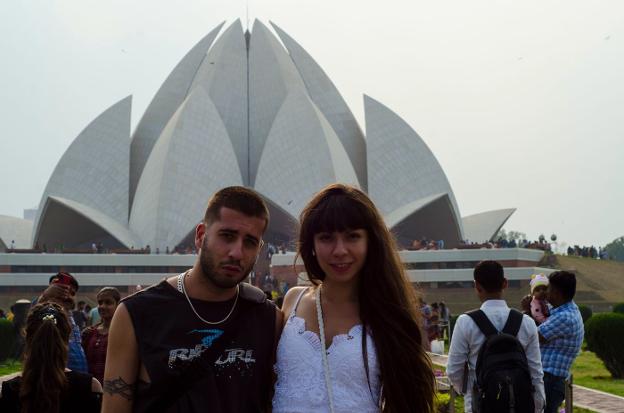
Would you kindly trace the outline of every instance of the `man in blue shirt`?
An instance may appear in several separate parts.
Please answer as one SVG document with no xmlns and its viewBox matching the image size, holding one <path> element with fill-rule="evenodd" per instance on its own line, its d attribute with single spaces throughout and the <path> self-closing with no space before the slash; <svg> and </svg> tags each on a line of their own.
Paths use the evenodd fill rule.
<svg viewBox="0 0 624 413">
<path fill-rule="evenodd" d="M 564 271 L 556 271 L 549 276 L 548 301 L 553 306 L 549 318 L 538 327 L 540 341 L 546 399 L 545 413 L 556 413 L 565 396 L 565 379 L 569 376 L 570 368 L 581 348 L 584 334 L 583 321 L 577 306 L 573 300 L 576 290 L 576 279 L 574 274 Z"/>
<path fill-rule="evenodd" d="M 64 272 L 60 272 L 50 278 L 48 287 L 39 298 L 37 302 L 45 302 L 50 301 L 55 302 L 64 307 L 67 311 L 68 318 L 72 327 L 68 345 L 68 357 L 67 366 L 70 370 L 88 373 L 88 368 L 85 354 L 81 344 L 81 337 L 80 330 L 72 315 L 72 311 L 75 306 L 75 296 L 79 286 L 78 282 L 71 274 Z M 66 280 L 66 282 L 58 282 L 62 279 Z"/>
</svg>

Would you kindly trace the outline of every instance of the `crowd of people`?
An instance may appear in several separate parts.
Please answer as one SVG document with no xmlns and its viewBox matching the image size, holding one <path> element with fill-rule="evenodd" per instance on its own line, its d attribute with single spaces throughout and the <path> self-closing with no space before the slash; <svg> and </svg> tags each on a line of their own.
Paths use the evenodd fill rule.
<svg viewBox="0 0 624 413">
<path fill-rule="evenodd" d="M 104 287 L 97 294 L 97 306 L 94 312 L 90 312 L 84 301 L 80 301 L 76 308 L 75 297 L 79 289 L 79 284 L 75 277 L 64 271 L 50 277 L 49 285 L 40 296 L 33 300 L 25 323 L 23 336 L 17 332 L 22 341 L 18 341 L 18 353 L 22 354 L 24 360 L 22 374 L 8 381 L 3 383 L 0 401 L 0 411 L 9 412 L 95 412 L 100 410 L 107 348 L 108 330 L 116 308 L 121 298 L 119 291 L 113 287 Z"/>
<path fill-rule="evenodd" d="M 420 239 L 413 240 L 411 246 L 407 249 L 412 250 L 437 250 L 444 249 L 444 244 L 445 246 L 444 240 L 438 240 L 428 239 L 424 237 Z"/>
<path fill-rule="evenodd" d="M 16 253 L 67 254 L 128 254 L 139 255 L 160 254 L 183 255 L 196 254 L 196 250 L 193 246 L 187 245 L 179 245 L 173 248 L 166 247 L 162 252 L 159 248 L 152 249 L 150 245 L 142 247 L 136 248 L 132 245 L 130 248 L 118 247 L 113 248 L 107 247 L 101 242 L 91 244 L 82 248 L 68 248 L 61 244 L 49 246 L 45 243 L 41 245 L 37 244 L 32 248 L 15 248 L 14 241 L 6 251 L 8 253 Z"/>
<path fill-rule="evenodd" d="M 423 330 L 427 338 L 426 347 L 430 350 L 432 341 L 440 339 L 450 339 L 450 326 L 449 322 L 451 314 L 448 308 L 444 302 L 435 302 L 430 305 L 426 303 L 422 297 L 419 298 Z"/>
<path fill-rule="evenodd" d="M 545 251 L 551 251 L 551 244 L 544 239 L 542 239 L 531 241 L 524 239 L 516 240 L 514 239 L 508 240 L 504 238 L 500 238 L 493 244 L 495 248 L 520 248 L 537 249 Z"/>
<path fill-rule="evenodd" d="M 485 248 L 489 249 L 496 248 L 518 248 L 537 249 L 548 252 L 551 251 L 551 244 L 543 240 L 529 241 L 525 239 L 520 239 L 518 240 L 514 239 L 508 240 L 504 238 L 500 238 L 495 241 L 476 242 L 472 242 L 468 240 L 463 241 L 458 247 L 458 249 L 478 249 Z"/>
<path fill-rule="evenodd" d="M 551 251 L 551 244 L 543 240 L 529 241 L 525 239 L 515 240 L 516 239 L 508 240 L 504 238 L 499 238 L 497 241 L 490 241 L 478 242 L 467 240 L 463 240 L 454 248 L 459 249 L 480 249 L 484 248 L 488 249 L 497 248 L 518 248 L 539 249 L 545 251 Z M 430 239 L 423 237 L 420 239 L 415 239 L 407 249 L 410 250 L 440 250 L 445 248 L 445 241 L 441 239 L 439 240 Z"/>
<path fill-rule="evenodd" d="M 610 259 L 609 255 L 606 249 L 601 247 L 597 249 L 592 245 L 591 247 L 574 245 L 567 248 L 567 255 L 595 259 L 606 260 Z"/>
<path fill-rule="evenodd" d="M 191 268 L 122 299 L 116 289 L 107 286 L 98 293 L 99 322 L 80 331 L 77 321 L 90 323 L 83 306 L 72 312 L 79 282 L 69 273 L 56 273 L 28 315 L 25 332 L 23 372 L 2 385 L 0 408 L 1 412 L 97 412 L 122 412 L 319 412 L 434 412 L 436 385 L 426 343 L 439 336 L 450 315 L 444 303 L 418 306 L 418 295 L 409 282 L 396 245 L 377 208 L 364 192 L 351 186 L 336 184 L 324 188 L 310 200 L 301 213 L 297 249 L 312 285 L 288 288 L 280 310 L 262 290 L 242 281 L 248 278 L 261 252 L 269 218 L 268 207 L 257 193 L 245 187 L 227 187 L 214 194 L 195 232 L 196 261 Z M 560 341 L 575 344 L 578 337 L 560 336 L 562 317 L 569 326 L 578 312 L 570 296 L 568 275 L 549 276 L 547 319 L 538 326 L 529 316 L 520 316 L 524 330 L 517 339 L 527 347 L 536 407 L 545 399 L 548 406 L 561 401 L 555 391 L 573 353 L 569 350 L 561 362 Z M 455 387 L 460 389 L 463 378 L 480 385 L 478 370 L 479 335 L 468 314 L 460 316 L 451 342 L 448 373 Z M 507 285 L 499 263 L 482 261 L 474 270 L 476 292 L 484 303 L 481 310 L 500 330 L 509 311 L 500 294 Z M 528 305 L 529 315 L 544 297 L 536 295 Z M 481 389 L 472 385 L 470 391 L 463 390 L 468 401 Z M 537 329 L 543 348 L 540 361 Z"/>
<path fill-rule="evenodd" d="M 79 254 L 127 254 L 150 255 L 148 254 L 184 255 L 197 254 L 197 250 L 194 245 L 188 244 L 181 244 L 171 248 L 167 245 L 163 251 L 158 247 L 153 249 L 149 244 L 142 247 L 136 248 L 133 246 L 126 248 L 121 247 L 115 248 L 106 247 L 103 242 L 93 242 L 89 247 L 79 248 L 68 248 L 61 244 L 50 247 L 45 243 L 40 246 L 38 243 L 32 248 L 17 248 L 13 239 L 6 251 L 8 253 L 56 253 L 60 254 L 64 253 Z M 274 254 L 284 254 L 290 250 L 286 243 L 275 244 L 267 243 L 266 254 L 269 261 Z"/>
<path fill-rule="evenodd" d="M 6 253 L 33 253 L 112 254 L 148 254 L 184 255 L 197 254 L 197 249 L 192 244 L 180 245 L 171 248 L 167 246 L 163 252 L 158 248 L 152 249 L 150 245 L 138 248 L 133 247 L 127 248 L 107 248 L 102 242 L 92 243 L 90 248 L 66 248 L 62 245 L 57 245 L 51 248 L 44 244 L 43 246 L 35 245 L 34 248 L 22 249 L 15 248 L 15 242 L 13 239 Z M 552 252 L 552 244 L 543 239 L 532 241 L 524 239 L 509 239 L 501 237 L 493 241 L 476 242 L 467 239 L 460 242 L 455 248 L 460 249 L 524 248 L 531 249 L 537 249 L 548 252 Z M 605 260 L 610 259 L 607 250 L 601 247 L 573 245 L 575 246 L 568 246 L 566 252 L 568 256 L 574 256 Z M 423 237 L 412 241 L 406 250 L 444 250 L 446 245 L 443 239 L 431 239 Z M 276 244 L 268 243 L 266 247 L 266 257 L 269 261 L 274 254 L 284 254 L 288 251 L 295 251 L 284 243 Z"/>
</svg>

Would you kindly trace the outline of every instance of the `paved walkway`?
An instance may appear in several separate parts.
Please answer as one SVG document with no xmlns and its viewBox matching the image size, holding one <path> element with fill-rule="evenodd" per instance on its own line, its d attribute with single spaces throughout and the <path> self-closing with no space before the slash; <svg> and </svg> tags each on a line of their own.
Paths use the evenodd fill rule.
<svg viewBox="0 0 624 413">
<path fill-rule="evenodd" d="M 591 410 L 600 413 L 624 413 L 624 397 L 614 395 L 596 390 L 581 386 L 573 385 L 573 404 L 576 406 Z"/>
<path fill-rule="evenodd" d="M 577 385 L 573 385 L 573 405 L 579 407 L 591 410 L 598 413 L 624 413 L 624 397 L 614 395 L 600 391 Z M 433 364 L 444 367 L 446 366 L 448 357 L 444 355 L 440 355 L 429 353 L 431 359 Z"/>
</svg>

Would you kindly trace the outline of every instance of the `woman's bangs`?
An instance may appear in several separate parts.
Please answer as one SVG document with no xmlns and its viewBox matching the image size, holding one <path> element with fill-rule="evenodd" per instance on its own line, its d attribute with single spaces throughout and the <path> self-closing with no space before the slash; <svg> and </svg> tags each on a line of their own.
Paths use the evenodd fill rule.
<svg viewBox="0 0 624 413">
<path fill-rule="evenodd" d="M 364 207 L 347 196 L 330 196 L 319 203 L 317 207 L 312 210 L 310 220 L 312 233 L 329 232 L 343 232 L 347 230 L 360 229 L 367 229 L 368 227 L 365 215 Z"/>
</svg>

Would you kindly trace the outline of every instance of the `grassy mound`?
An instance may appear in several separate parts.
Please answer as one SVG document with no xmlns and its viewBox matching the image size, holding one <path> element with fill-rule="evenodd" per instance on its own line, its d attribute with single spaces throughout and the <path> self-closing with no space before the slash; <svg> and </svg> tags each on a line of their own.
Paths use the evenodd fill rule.
<svg viewBox="0 0 624 413">
<path fill-rule="evenodd" d="M 578 303 L 587 305 L 595 311 L 610 311 L 613 304 L 621 301 L 624 296 L 624 262 L 600 260 L 578 257 L 562 256 L 556 255 L 556 266 L 561 269 L 573 272 L 577 275 L 577 292 L 575 300 Z"/>
</svg>

